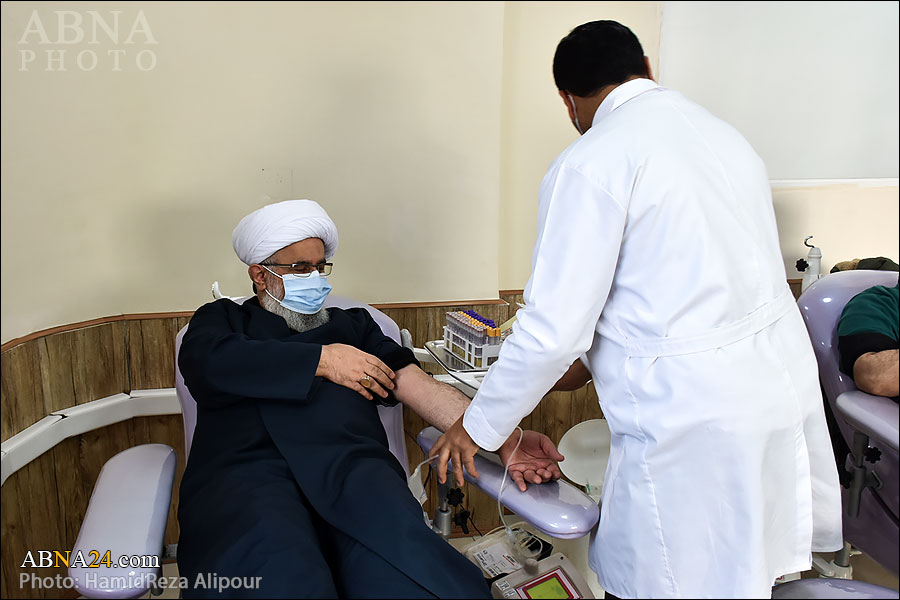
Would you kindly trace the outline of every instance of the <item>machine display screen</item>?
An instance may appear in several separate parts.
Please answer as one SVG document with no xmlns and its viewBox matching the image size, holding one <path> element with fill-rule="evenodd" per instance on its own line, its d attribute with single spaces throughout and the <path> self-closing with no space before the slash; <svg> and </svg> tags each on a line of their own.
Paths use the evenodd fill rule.
<svg viewBox="0 0 900 600">
<path fill-rule="evenodd" d="M 569 599 L 577 597 L 570 593 L 569 586 L 565 585 L 557 573 L 553 573 L 548 577 L 543 577 L 530 584 L 520 587 L 527 598 L 536 599 Z"/>
</svg>

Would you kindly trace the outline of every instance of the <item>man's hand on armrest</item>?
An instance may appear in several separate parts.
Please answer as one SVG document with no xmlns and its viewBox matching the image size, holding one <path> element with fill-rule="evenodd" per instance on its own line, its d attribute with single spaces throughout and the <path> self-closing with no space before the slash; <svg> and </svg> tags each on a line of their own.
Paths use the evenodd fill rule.
<svg viewBox="0 0 900 600">
<path fill-rule="evenodd" d="M 895 397 L 900 393 L 900 372 L 898 372 L 898 350 L 894 349 L 877 352 L 871 352 L 861 355 L 855 362 L 853 366 L 853 372 L 855 384 L 860 390 L 873 395 Z"/>
</svg>

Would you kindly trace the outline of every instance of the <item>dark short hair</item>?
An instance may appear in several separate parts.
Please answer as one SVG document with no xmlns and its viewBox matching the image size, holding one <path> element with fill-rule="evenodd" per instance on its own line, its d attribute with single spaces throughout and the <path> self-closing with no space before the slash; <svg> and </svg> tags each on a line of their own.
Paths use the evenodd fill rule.
<svg viewBox="0 0 900 600">
<path fill-rule="evenodd" d="M 579 97 L 590 97 L 609 85 L 621 83 L 634 76 L 648 77 L 642 45 L 633 32 L 625 26 L 615 21 L 601 20 L 583 24 L 575 28 L 559 42 L 554 56 L 553 73 L 558 90 L 565 90 Z"/>
</svg>

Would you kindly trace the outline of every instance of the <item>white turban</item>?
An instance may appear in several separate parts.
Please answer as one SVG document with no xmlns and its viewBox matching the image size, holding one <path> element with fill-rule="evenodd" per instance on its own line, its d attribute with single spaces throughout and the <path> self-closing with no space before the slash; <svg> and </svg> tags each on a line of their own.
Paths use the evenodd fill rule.
<svg viewBox="0 0 900 600">
<path fill-rule="evenodd" d="M 314 201 L 302 199 L 285 201 L 265 206 L 244 217 L 233 231 L 232 240 L 234 249 L 240 260 L 249 265 L 259 263 L 286 246 L 310 238 L 319 238 L 324 242 L 326 260 L 330 259 L 336 251 L 338 243 L 337 227 L 322 207 Z"/>
</svg>

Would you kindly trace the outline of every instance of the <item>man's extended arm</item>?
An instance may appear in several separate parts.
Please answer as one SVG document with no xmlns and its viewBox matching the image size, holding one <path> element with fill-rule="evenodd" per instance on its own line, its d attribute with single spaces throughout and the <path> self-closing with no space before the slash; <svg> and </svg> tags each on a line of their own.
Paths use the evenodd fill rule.
<svg viewBox="0 0 900 600">
<path fill-rule="evenodd" d="M 452 386 L 438 381 L 414 365 L 409 365 L 396 371 L 394 395 L 397 399 L 425 420 L 442 431 L 446 431 L 464 412 L 469 403 L 469 399 L 460 391 Z"/>
<path fill-rule="evenodd" d="M 895 397 L 900 395 L 900 371 L 898 371 L 898 350 L 894 349 L 877 352 L 871 352 L 864 354 L 857 359 L 853 366 L 853 377 L 856 384 L 859 389 L 870 394 L 889 397 Z"/>
<path fill-rule="evenodd" d="M 394 395 L 400 401 L 429 423 L 445 432 L 462 416 L 469 403 L 469 398 L 452 386 L 436 380 L 415 365 L 409 365 L 396 371 Z M 504 463 L 508 463 L 510 476 L 521 491 L 526 489 L 526 482 L 539 483 L 559 478 L 561 474 L 555 462 L 564 458 L 545 434 L 527 430 L 523 434 L 521 444 L 513 456 L 513 451 L 519 441 L 519 433 L 515 431 L 497 451 Z M 462 473 L 457 473 L 458 483 L 462 484 Z M 473 467 L 467 469 L 477 477 Z"/>
<path fill-rule="evenodd" d="M 394 383 L 396 386 L 395 397 L 428 422 L 442 431 L 446 431 L 464 412 L 470 401 L 464 394 L 454 387 L 436 380 L 414 365 L 410 365 L 397 371 Z M 550 391 L 571 391 L 579 389 L 591 379 L 591 374 L 581 360 L 576 361 Z M 517 432 L 512 437 L 518 438 Z"/>
</svg>

